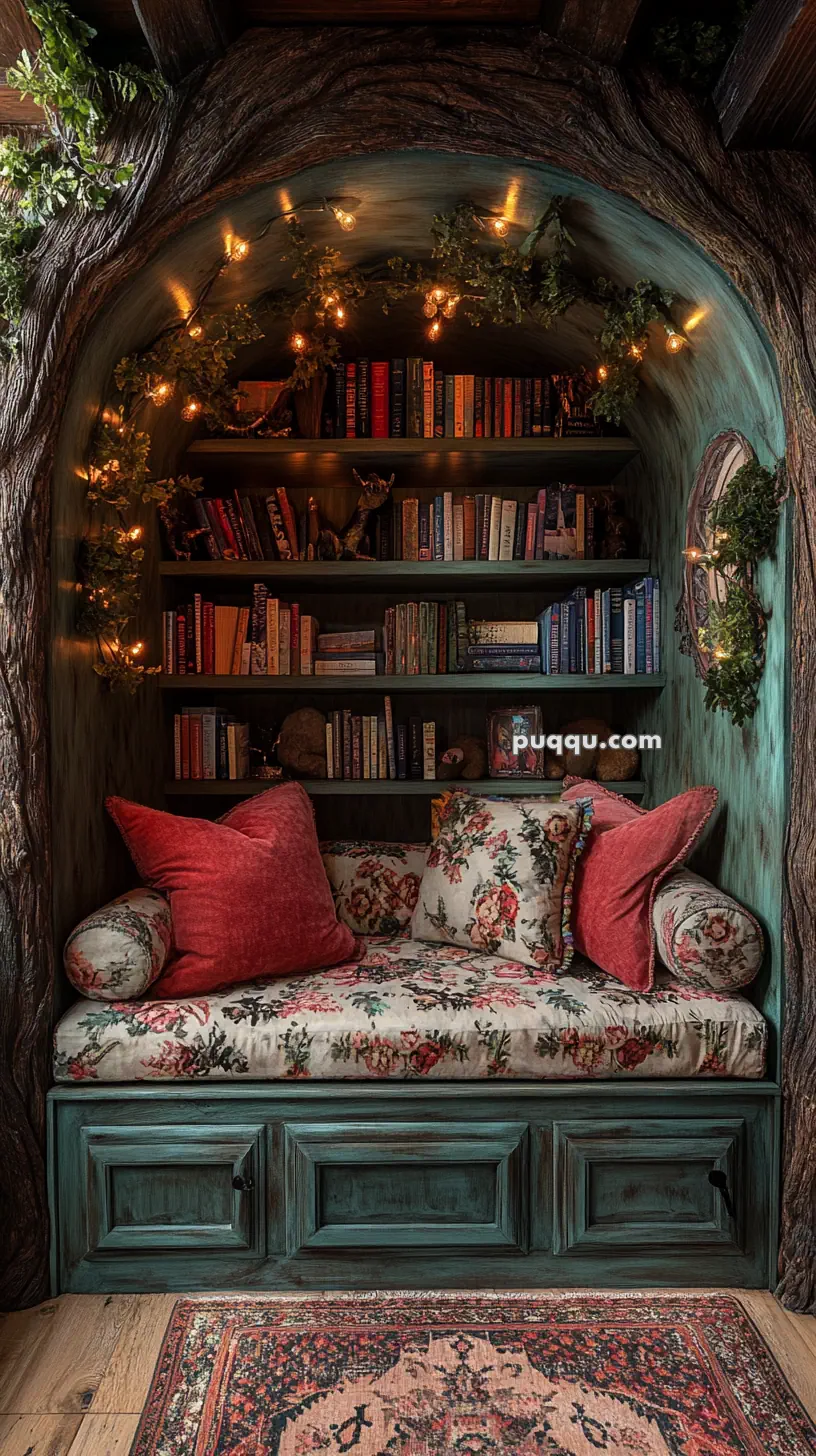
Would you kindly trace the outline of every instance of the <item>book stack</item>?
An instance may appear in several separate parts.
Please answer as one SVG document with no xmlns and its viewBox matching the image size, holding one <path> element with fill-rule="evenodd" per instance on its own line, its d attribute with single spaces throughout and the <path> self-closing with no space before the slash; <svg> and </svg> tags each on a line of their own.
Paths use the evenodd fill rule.
<svg viewBox="0 0 816 1456">
<path fill-rule="evenodd" d="M 279 487 L 275 492 L 265 496 L 260 493 L 239 493 L 236 489 L 230 497 L 197 497 L 191 504 L 204 555 L 213 560 L 301 560 L 301 544 L 298 535 L 308 529 L 307 518 L 299 525 L 284 487 Z"/>
<path fill-rule="evenodd" d="M 553 485 L 539 490 L 535 499 L 528 501 L 488 494 L 455 497 L 452 491 L 443 492 L 428 503 L 413 497 L 395 498 L 392 505 L 393 528 L 380 528 L 374 539 L 375 553 L 378 559 L 390 559 L 383 554 L 386 550 L 398 559 L 413 561 L 449 561 L 472 560 L 497 561 L 594 558 L 595 551 L 595 506 L 582 489 L 569 485 Z"/>
<path fill-rule="evenodd" d="M 415 357 L 380 362 L 362 358 L 334 366 L 334 383 L 327 392 L 322 425 L 323 436 L 346 438 L 542 438 L 565 434 L 602 434 L 601 428 L 584 404 L 583 376 L 506 377 L 443 373 L 430 361 Z"/>
<path fill-rule="evenodd" d="M 660 626 L 661 601 L 659 577 L 647 576 L 625 588 L 613 587 L 592 592 L 583 586 L 576 587 L 563 602 L 551 604 L 539 617 L 539 643 L 543 673 L 651 674 L 661 671 Z"/>
<path fill-rule="evenodd" d="M 163 670 L 172 675 L 310 675 L 314 674 L 318 632 L 316 618 L 301 612 L 299 604 L 290 604 L 270 596 L 265 583 L 253 585 L 252 606 L 220 606 L 206 600 L 197 592 L 192 603 L 163 612 Z"/>
<path fill-rule="evenodd" d="M 317 650 L 314 656 L 314 676 L 342 675 L 349 676 L 373 676 L 384 671 L 384 655 L 377 650 L 376 629 L 368 629 L 339 631 L 319 634 L 317 640 Z"/>
<path fill-rule="evenodd" d="M 249 726 L 212 707 L 184 708 L 174 715 L 174 776 L 176 780 L 243 780 L 249 776 Z"/>
<path fill-rule="evenodd" d="M 346 780 L 434 780 L 436 773 L 436 723 L 417 716 L 410 717 L 406 723 L 395 724 L 390 697 L 385 696 L 382 713 L 366 715 L 344 708 L 332 711 L 327 716 L 326 737 L 327 775 L 329 779 Z"/>
<path fill-rule="evenodd" d="M 542 661 L 539 645 L 539 627 L 537 621 L 517 621 L 477 620 L 470 623 L 468 628 L 469 644 L 467 648 L 467 670 L 471 672 L 531 672 L 540 673 Z"/>
<path fill-rule="evenodd" d="M 465 670 L 467 639 L 466 607 L 463 600 L 439 601 L 404 602 L 386 609 L 383 633 L 385 673 L 391 675 L 431 674 L 461 672 Z"/>
</svg>

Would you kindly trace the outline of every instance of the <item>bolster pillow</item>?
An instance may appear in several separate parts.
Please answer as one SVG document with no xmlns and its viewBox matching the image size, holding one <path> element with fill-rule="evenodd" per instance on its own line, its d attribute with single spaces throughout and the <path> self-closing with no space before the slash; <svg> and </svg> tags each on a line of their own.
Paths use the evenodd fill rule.
<svg viewBox="0 0 816 1456">
<path fill-rule="evenodd" d="M 154 889 L 140 888 L 128 892 L 90 915 L 73 930 L 65 945 L 64 962 L 66 973 L 73 986 L 83 995 L 93 1000 L 112 1001 L 135 999 L 142 996 L 161 973 L 172 945 L 172 922 L 168 900 Z"/>
<path fill-rule="evenodd" d="M 764 946 L 762 930 L 754 917 L 734 899 L 686 867 L 681 867 L 666 879 L 654 897 L 652 919 L 658 956 L 676 980 L 698 988 L 705 987 L 720 991 L 729 991 L 746 985 L 757 976 L 763 958 Z"/>
</svg>

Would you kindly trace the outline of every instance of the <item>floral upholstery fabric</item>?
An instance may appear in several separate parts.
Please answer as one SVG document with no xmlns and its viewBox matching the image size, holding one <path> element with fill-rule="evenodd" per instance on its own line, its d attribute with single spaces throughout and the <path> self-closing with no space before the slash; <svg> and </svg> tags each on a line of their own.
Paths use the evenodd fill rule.
<svg viewBox="0 0 816 1456">
<path fill-rule="evenodd" d="M 600 1078 L 762 1077 L 765 1064 L 766 1025 L 758 1010 L 742 997 L 695 989 L 665 977 L 653 991 L 639 994 L 579 959 L 568 973 L 557 973 L 459 947 L 439 947 L 399 937 L 369 937 L 361 960 L 329 969 L 247 985 L 189 1001 L 115 1002 L 103 1007 L 80 1001 L 63 1017 L 55 1033 L 55 1075 L 58 1082 L 122 1082 L 150 1080 L 431 1079 L 511 1079 L 550 1080 Z"/>
<path fill-rule="evenodd" d="M 764 952 L 764 942 L 761 928 L 753 916 L 735 900 L 684 866 L 666 881 L 655 896 L 652 919 L 658 955 L 676 980 L 697 987 L 709 987 L 719 991 L 739 988 L 751 982 L 759 972 Z"/>
<path fill-rule="evenodd" d="M 397 935 L 400 931 L 407 933 L 417 901 L 418 890 L 426 862 L 427 844 L 356 841 L 329 841 L 321 844 L 323 861 L 332 890 L 338 918 L 358 934 Z"/>
<path fill-rule="evenodd" d="M 66 973 L 73 986 L 84 996 L 94 1000 L 124 1000 L 142 996 L 161 973 L 172 944 L 172 926 L 170 905 L 162 895 L 151 889 L 141 888 L 126 893 L 89 916 L 74 929 L 64 947 L 64 962 Z"/>
<path fill-rule="evenodd" d="M 430 847 L 411 928 L 413 939 L 462 946 L 505 956 L 535 967 L 554 970 L 568 966 L 572 953 L 570 914 L 574 865 L 590 823 L 591 807 L 586 801 L 529 806 L 523 802 L 485 798 L 462 793 L 452 795 L 438 835 Z"/>
</svg>

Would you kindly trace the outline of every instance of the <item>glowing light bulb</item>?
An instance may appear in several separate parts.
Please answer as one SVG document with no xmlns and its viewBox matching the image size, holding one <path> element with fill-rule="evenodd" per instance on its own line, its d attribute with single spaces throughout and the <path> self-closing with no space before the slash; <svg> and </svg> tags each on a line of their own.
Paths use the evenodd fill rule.
<svg viewBox="0 0 816 1456">
<path fill-rule="evenodd" d="M 457 295 L 451 295 L 446 300 L 442 307 L 442 311 L 445 317 L 449 319 L 454 317 L 459 298 Z"/>
<path fill-rule="evenodd" d="M 323 306 L 327 309 L 338 303 L 338 297 L 336 293 L 332 293 L 325 296 L 323 300 Z"/>
<path fill-rule="evenodd" d="M 129 655 L 134 658 L 139 657 L 144 650 L 144 643 L 141 641 L 137 641 L 128 648 Z"/>
<path fill-rule="evenodd" d="M 672 354 L 677 354 L 685 347 L 686 341 L 677 331 L 672 330 L 668 332 L 666 344 L 667 351 Z"/>
<path fill-rule="evenodd" d="M 447 297 L 447 290 L 437 284 L 431 292 L 431 296 L 438 305 L 444 302 Z"/>
<path fill-rule="evenodd" d="M 348 232 L 354 230 L 356 223 L 356 219 L 353 213 L 351 213 L 339 207 L 334 207 L 332 210 L 339 225 L 343 231 Z"/>
<path fill-rule="evenodd" d="M 608 379 L 609 371 L 608 366 L 600 365 L 597 371 L 597 376 L 600 382 L 604 382 Z"/>
<path fill-rule="evenodd" d="M 196 398 L 189 398 L 181 410 L 181 415 L 182 419 L 189 422 L 195 419 L 201 411 L 202 405 Z"/>
<path fill-rule="evenodd" d="M 437 341 L 441 335 L 442 329 L 441 320 L 437 317 L 432 322 L 428 330 L 428 337 L 433 341 Z"/>
<path fill-rule="evenodd" d="M 250 248 L 248 241 L 240 238 L 235 238 L 231 240 L 228 254 L 230 261 L 244 261 L 249 254 Z"/>
<path fill-rule="evenodd" d="M 643 351 L 642 347 L 634 343 L 630 347 L 629 352 L 631 357 L 636 361 L 640 361 L 643 357 Z"/>
<path fill-rule="evenodd" d="M 128 530 L 127 535 L 127 539 L 133 542 L 139 541 L 142 537 L 143 533 L 143 529 L 141 526 L 135 525 Z"/>
<path fill-rule="evenodd" d="M 191 339 L 196 340 L 200 339 L 203 335 L 204 331 L 202 325 L 195 323 L 188 328 L 188 335 Z"/>
<path fill-rule="evenodd" d="M 713 654 L 714 658 L 720 661 L 727 660 L 730 654 L 721 646 L 717 645 L 713 650 Z"/>
<path fill-rule="evenodd" d="M 698 562 L 703 553 L 699 548 L 691 546 L 684 549 L 682 553 L 683 557 L 688 561 L 692 563 Z"/>
<path fill-rule="evenodd" d="M 490 224 L 492 230 L 495 236 L 502 238 L 507 235 L 509 228 L 508 220 L 502 217 L 493 218 Z"/>
<path fill-rule="evenodd" d="M 290 339 L 290 346 L 294 352 L 301 353 L 307 348 L 307 341 L 304 335 L 299 332 L 295 332 Z"/>
<path fill-rule="evenodd" d="M 156 406 L 161 407 L 168 403 L 172 396 L 175 388 L 171 382 L 164 380 L 157 383 L 149 392 L 149 397 Z"/>
<path fill-rule="evenodd" d="M 434 318 L 438 311 L 438 305 L 430 293 L 426 298 L 423 307 L 423 312 L 426 317 L 430 318 Z"/>
<path fill-rule="evenodd" d="M 344 326 L 346 319 L 345 309 L 342 305 L 338 305 L 335 311 L 335 323 L 340 327 Z"/>
</svg>

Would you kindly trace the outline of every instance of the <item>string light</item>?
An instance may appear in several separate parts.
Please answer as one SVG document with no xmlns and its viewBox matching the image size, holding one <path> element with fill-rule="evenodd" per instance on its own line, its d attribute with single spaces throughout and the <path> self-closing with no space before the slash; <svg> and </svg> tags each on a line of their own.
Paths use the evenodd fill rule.
<svg viewBox="0 0 816 1456">
<path fill-rule="evenodd" d="M 680 352 L 686 345 L 686 341 L 682 334 L 673 329 L 669 328 L 667 332 L 666 348 L 669 353 L 676 354 Z"/>
<path fill-rule="evenodd" d="M 128 653 L 132 658 L 136 658 L 140 656 L 144 650 L 145 644 L 141 641 L 137 641 L 128 647 Z"/>
<path fill-rule="evenodd" d="M 431 292 L 431 296 L 438 305 L 444 302 L 448 295 L 446 289 L 439 285 L 436 285 Z"/>
<path fill-rule="evenodd" d="M 609 373 L 609 368 L 605 365 L 601 365 L 597 371 L 597 376 L 600 382 L 604 382 L 608 379 Z"/>
<path fill-rule="evenodd" d="M 629 354 L 636 361 L 642 360 L 643 356 L 643 351 L 642 347 L 635 343 L 630 345 Z"/>
<path fill-rule="evenodd" d="M 203 335 L 204 331 L 202 325 L 195 323 L 190 325 L 187 331 L 190 338 L 194 340 L 199 340 Z"/>
<path fill-rule="evenodd" d="M 189 398 L 181 410 L 181 418 L 186 421 L 192 421 L 198 416 L 201 411 L 202 407 L 201 403 L 195 398 Z"/>
<path fill-rule="evenodd" d="M 295 353 L 301 353 L 307 348 L 307 341 L 304 335 L 299 332 L 295 332 L 290 339 L 290 346 Z"/>
<path fill-rule="evenodd" d="M 250 252 L 250 245 L 247 240 L 239 238 L 232 238 L 229 243 L 227 256 L 229 261 L 244 261 Z"/>
<path fill-rule="evenodd" d="M 174 386 L 170 381 L 162 380 L 149 390 L 148 395 L 150 399 L 156 406 L 161 407 L 168 403 L 174 392 Z"/>
<path fill-rule="evenodd" d="M 428 294 L 423 305 L 423 312 L 426 317 L 430 318 L 434 318 L 438 311 L 438 306 L 432 295 Z"/>
<path fill-rule="evenodd" d="M 340 327 L 344 326 L 346 316 L 344 307 L 342 305 L 338 305 L 335 311 L 335 323 Z"/>
<path fill-rule="evenodd" d="M 324 297 L 323 302 L 324 309 L 328 309 L 335 305 L 339 302 L 338 297 L 336 293 L 332 293 Z"/>
<path fill-rule="evenodd" d="M 451 295 L 446 300 L 442 306 L 442 311 L 445 317 L 449 319 L 454 317 L 459 298 L 457 295 Z"/>
<path fill-rule="evenodd" d="M 441 320 L 437 317 L 432 322 L 427 332 L 429 338 L 433 341 L 437 341 L 441 335 L 442 329 L 442 325 Z"/>
<path fill-rule="evenodd" d="M 134 525 L 127 531 L 127 539 L 132 542 L 137 542 L 142 538 L 143 532 L 143 528 L 138 525 Z"/>
<path fill-rule="evenodd" d="M 506 218 L 501 217 L 493 218 L 490 224 L 492 230 L 495 235 L 500 238 L 504 238 L 507 234 L 509 229 L 509 224 Z"/>
<path fill-rule="evenodd" d="M 713 657 L 719 661 L 723 661 L 728 659 L 730 655 L 722 646 L 718 645 L 713 650 Z"/>
<path fill-rule="evenodd" d="M 339 206 L 333 206 L 331 208 L 336 220 L 343 231 L 348 232 L 354 230 L 356 223 L 355 215 Z"/>
<path fill-rule="evenodd" d="M 682 553 L 683 557 L 688 561 L 692 563 L 698 562 L 701 558 L 703 554 L 700 548 L 692 546 L 684 549 Z"/>
</svg>

